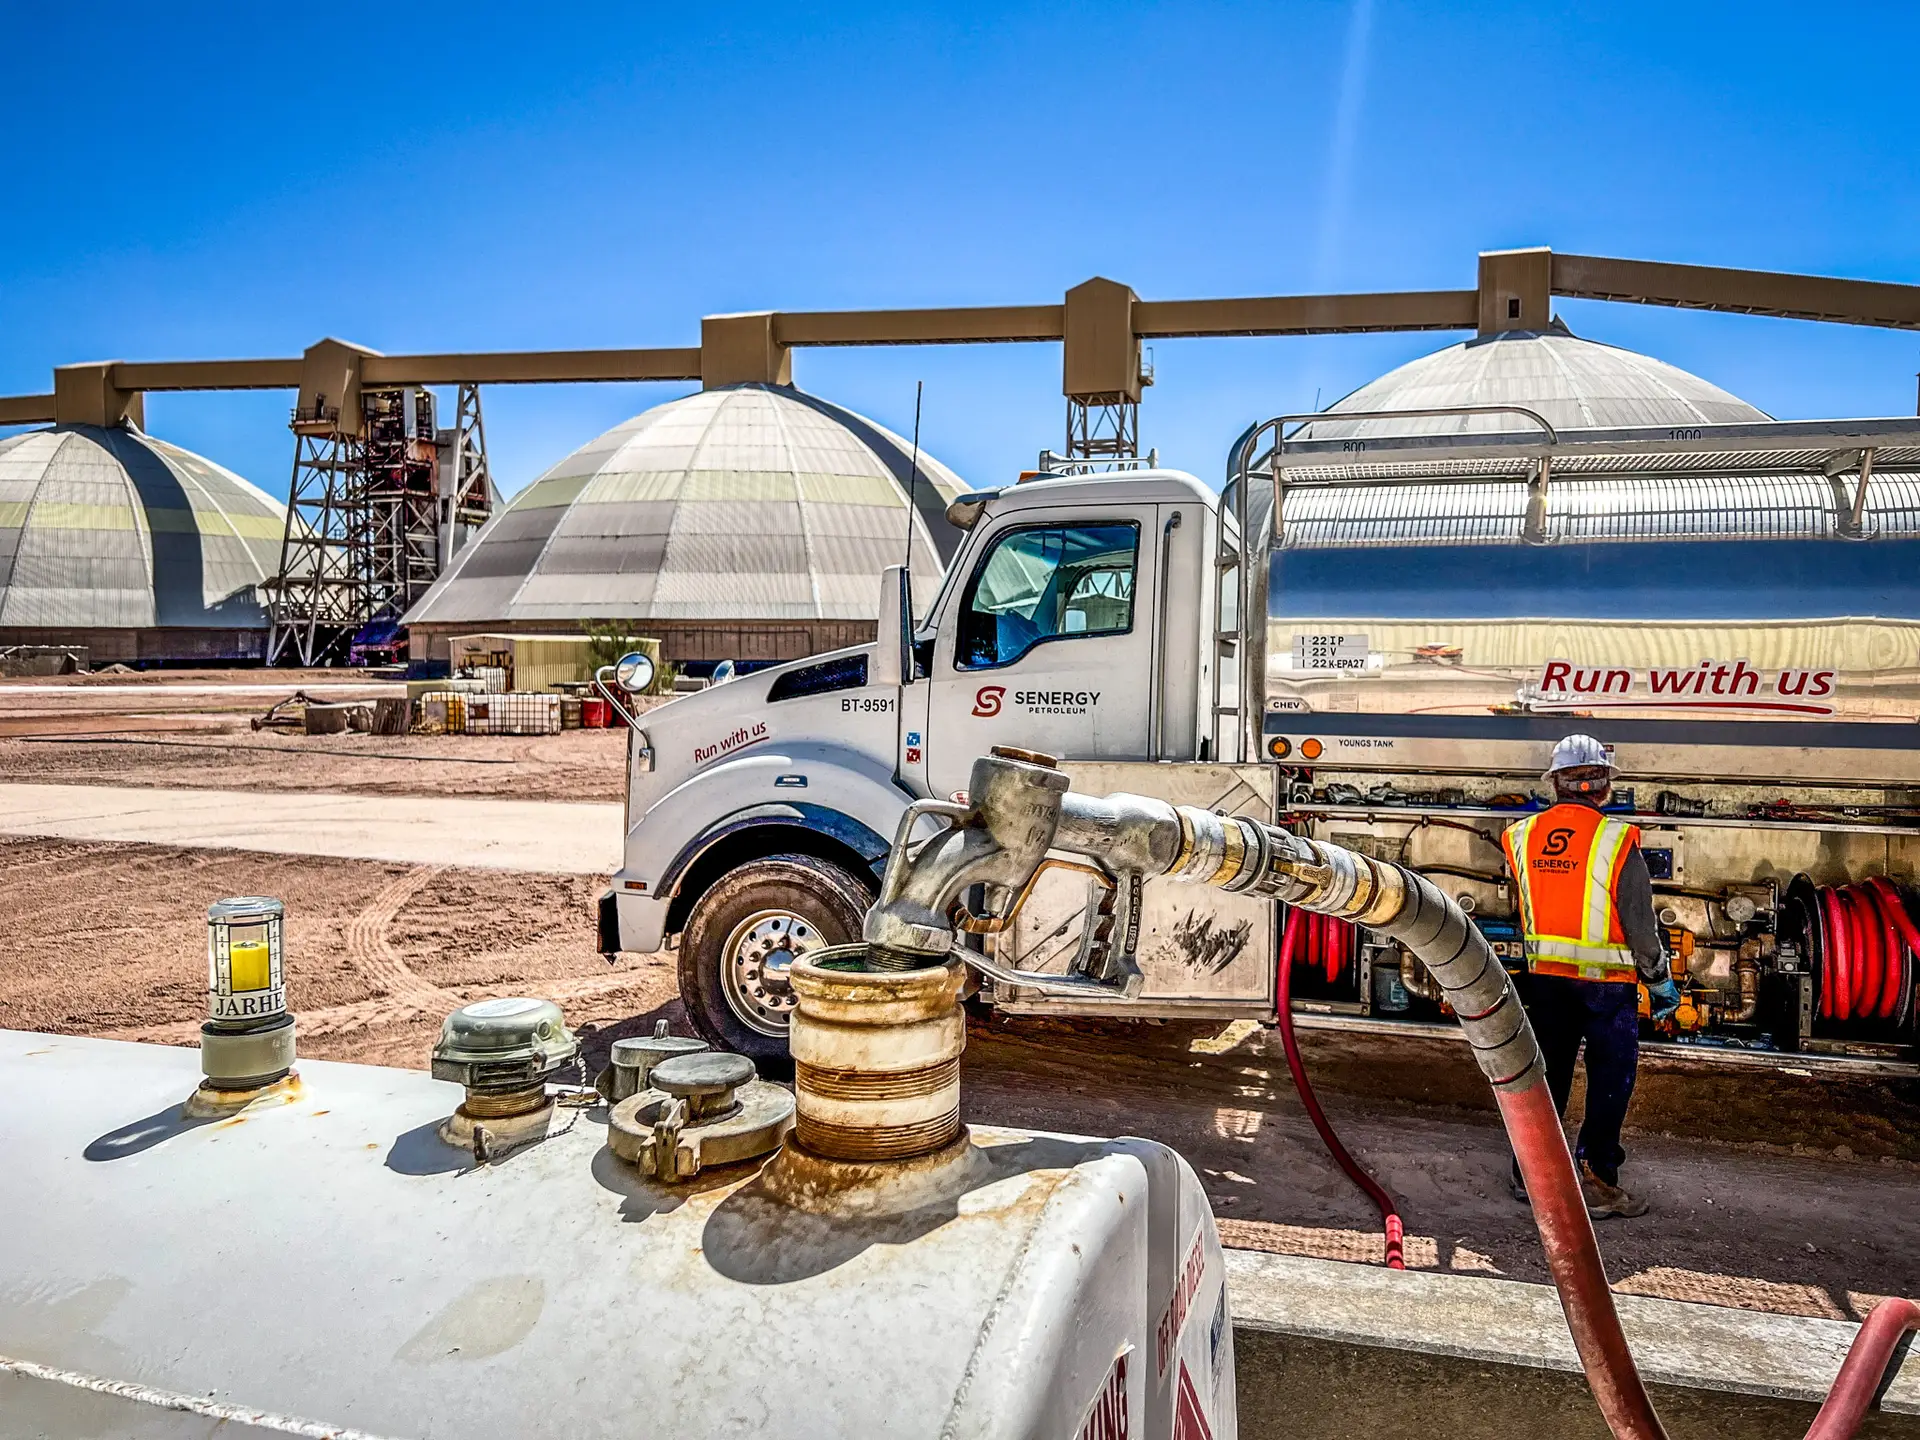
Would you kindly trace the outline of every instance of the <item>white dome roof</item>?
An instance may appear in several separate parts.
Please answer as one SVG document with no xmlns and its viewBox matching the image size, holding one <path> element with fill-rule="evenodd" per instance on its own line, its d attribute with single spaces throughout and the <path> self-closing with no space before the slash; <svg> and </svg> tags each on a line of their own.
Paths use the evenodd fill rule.
<svg viewBox="0 0 1920 1440">
<path fill-rule="evenodd" d="M 600 436 L 551 468 L 496 515 L 409 613 L 407 623 L 576 622 L 589 619 L 722 620 L 870 620 L 881 570 L 906 555 L 910 446 L 871 420 L 790 387 L 750 384 L 703 391 L 655 407 Z M 953 473 L 923 452 L 919 455 L 912 562 L 919 573 L 934 573 L 955 547 L 959 534 L 945 521 L 945 506 L 966 488 Z"/>
<path fill-rule="evenodd" d="M 253 589 L 278 570 L 285 511 L 278 502 L 222 466 L 130 428 L 62 426 L 0 438 L 0 627 L 265 627 L 268 618 Z"/>
<path fill-rule="evenodd" d="M 1405 364 L 1355 391 L 1327 409 L 1333 415 L 1470 405 L 1513 404 L 1539 412 L 1557 429 L 1716 424 L 1766 421 L 1770 416 L 1705 380 L 1654 358 L 1574 336 L 1557 322 L 1545 332 L 1516 331 L 1451 346 Z M 1535 430 L 1522 416 L 1493 415 L 1348 422 L 1313 421 L 1299 438 L 1319 439 Z"/>
</svg>

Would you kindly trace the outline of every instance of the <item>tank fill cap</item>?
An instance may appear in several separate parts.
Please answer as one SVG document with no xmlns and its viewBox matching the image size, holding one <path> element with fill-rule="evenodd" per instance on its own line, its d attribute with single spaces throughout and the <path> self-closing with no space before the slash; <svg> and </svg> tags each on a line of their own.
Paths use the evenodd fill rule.
<svg viewBox="0 0 1920 1440">
<path fill-rule="evenodd" d="M 447 1015 L 431 1058 L 431 1075 L 480 1093 L 523 1089 L 541 1083 L 578 1054 L 578 1041 L 566 1027 L 560 1006 L 551 1001 L 520 996 L 477 1001 Z"/>
</svg>

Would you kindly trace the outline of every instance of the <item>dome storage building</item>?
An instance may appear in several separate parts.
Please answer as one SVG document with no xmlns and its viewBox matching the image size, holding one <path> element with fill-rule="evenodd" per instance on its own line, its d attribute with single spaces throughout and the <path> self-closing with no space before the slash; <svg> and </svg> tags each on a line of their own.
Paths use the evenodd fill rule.
<svg viewBox="0 0 1920 1440">
<path fill-rule="evenodd" d="M 1653 357 L 1575 336 L 1557 319 L 1544 331 L 1510 331 L 1444 348 L 1394 369 L 1327 408 L 1329 417 L 1356 416 L 1374 412 L 1465 406 L 1515 405 L 1536 411 L 1557 429 L 1601 429 L 1659 425 L 1694 426 L 1768 421 L 1769 415 L 1706 380 Z M 1518 414 L 1431 416 L 1388 420 L 1334 419 L 1312 421 L 1298 437 L 1318 440 L 1435 434 L 1521 432 L 1538 429 Z"/>
<path fill-rule="evenodd" d="M 540 476 L 489 522 L 406 617 L 413 657 L 446 657 L 452 639 L 463 635 L 568 632 L 594 622 L 625 622 L 636 635 L 658 639 L 669 662 L 780 661 L 872 639 L 880 572 L 907 555 L 911 446 L 871 420 L 789 386 L 749 384 L 710 389 L 656 406 L 585 445 Z M 913 482 L 912 561 L 922 603 L 961 536 L 945 518 L 946 505 L 965 488 L 956 475 L 922 451 Z"/>
<path fill-rule="evenodd" d="M 285 519 L 284 508 L 268 495 L 216 463 L 132 428 L 67 425 L 0 437 L 0 647 L 85 647 L 92 664 L 254 661 L 263 658 L 269 618 L 259 589 L 278 569 Z"/>
</svg>

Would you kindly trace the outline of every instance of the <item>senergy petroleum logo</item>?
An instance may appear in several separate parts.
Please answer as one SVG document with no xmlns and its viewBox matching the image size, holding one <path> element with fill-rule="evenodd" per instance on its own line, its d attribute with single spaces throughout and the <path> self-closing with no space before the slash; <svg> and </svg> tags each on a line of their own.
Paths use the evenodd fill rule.
<svg viewBox="0 0 1920 1440">
<path fill-rule="evenodd" d="M 1007 703 L 1030 715 L 1065 716 L 1085 716 L 1099 704 L 1102 692 L 1079 690 L 1040 691 L 1036 690 L 1015 690 L 1009 699 L 1004 686 L 991 685 L 981 687 L 976 693 L 972 716 L 989 718 L 999 715 Z"/>
</svg>

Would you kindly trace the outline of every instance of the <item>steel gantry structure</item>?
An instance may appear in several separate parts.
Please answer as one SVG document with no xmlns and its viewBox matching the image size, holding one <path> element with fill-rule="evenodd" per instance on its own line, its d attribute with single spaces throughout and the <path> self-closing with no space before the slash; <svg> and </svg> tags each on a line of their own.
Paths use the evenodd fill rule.
<svg viewBox="0 0 1920 1440">
<path fill-rule="evenodd" d="M 1049 342 L 1062 344 L 1068 456 L 1120 460 L 1138 454 L 1138 405 L 1151 376 L 1141 362 L 1144 343 L 1177 338 L 1470 330 L 1482 336 L 1548 327 L 1554 296 L 1920 330 L 1920 286 L 1558 253 L 1538 248 L 1480 253 L 1474 289 L 1145 301 L 1123 284 L 1097 276 L 1066 292 L 1058 304 L 846 311 L 768 311 L 703 317 L 698 346 L 389 356 L 330 338 L 289 359 L 105 362 L 56 367 L 53 392 L 0 398 L 0 425 L 46 422 L 105 425 L 141 421 L 148 392 L 245 389 L 295 390 L 296 470 L 286 558 L 276 584 L 276 654 L 291 645 L 305 658 L 323 654 L 322 633 L 406 603 L 449 556 L 454 526 L 485 518 L 488 494 L 478 395 L 483 384 L 644 381 L 790 384 L 793 349 L 810 347 Z M 448 478 L 437 482 L 431 511 L 405 465 L 381 455 L 406 392 L 437 384 L 460 387 Z"/>
</svg>

